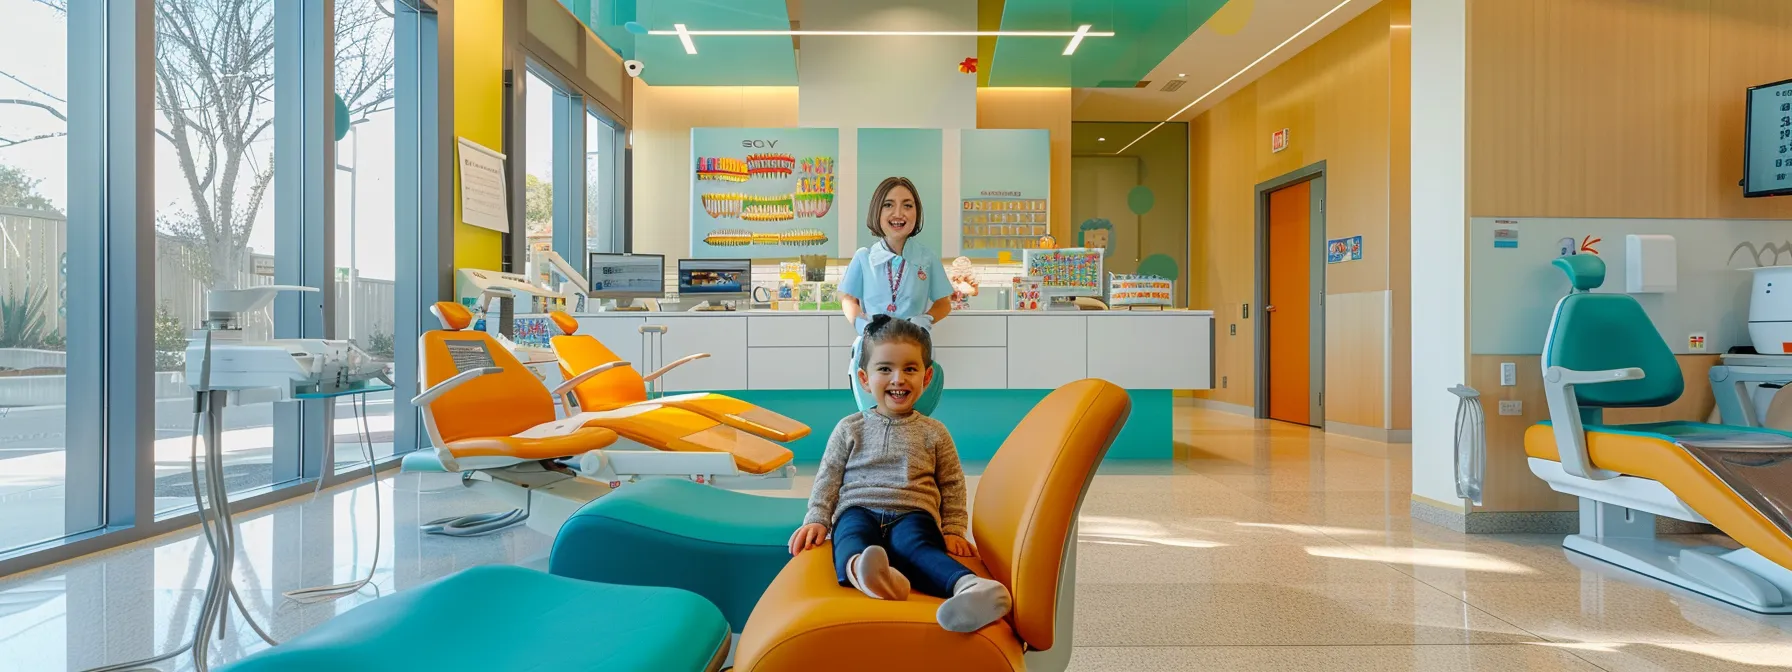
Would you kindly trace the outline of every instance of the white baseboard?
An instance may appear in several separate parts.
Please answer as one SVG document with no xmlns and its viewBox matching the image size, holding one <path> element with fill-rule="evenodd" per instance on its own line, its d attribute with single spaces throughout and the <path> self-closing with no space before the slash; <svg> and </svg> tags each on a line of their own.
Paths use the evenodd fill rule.
<svg viewBox="0 0 1792 672">
<path fill-rule="evenodd" d="M 1197 397 L 1189 398 L 1191 405 L 1199 408 L 1248 417 L 1255 417 L 1255 408 L 1248 406 L 1235 404 Z"/>
</svg>

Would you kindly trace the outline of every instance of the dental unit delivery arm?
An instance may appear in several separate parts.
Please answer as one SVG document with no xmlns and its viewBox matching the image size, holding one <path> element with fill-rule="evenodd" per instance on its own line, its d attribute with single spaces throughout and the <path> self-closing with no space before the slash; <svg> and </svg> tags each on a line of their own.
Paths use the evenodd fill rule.
<svg viewBox="0 0 1792 672">
<path fill-rule="evenodd" d="M 1582 426 L 1580 408 L 1574 389 L 1576 385 L 1605 383 L 1643 379 L 1644 370 L 1636 367 L 1598 371 L 1578 371 L 1550 365 L 1545 371 L 1545 388 L 1549 411 L 1563 469 L 1572 475 L 1593 480 L 1607 480 L 1617 477 L 1619 473 L 1593 467 L 1589 456 L 1586 436 Z"/>
<path fill-rule="evenodd" d="M 643 377 L 643 382 L 651 382 L 656 380 L 675 368 L 694 361 L 710 357 L 710 353 L 697 353 L 679 359 L 658 369 Z"/>
</svg>

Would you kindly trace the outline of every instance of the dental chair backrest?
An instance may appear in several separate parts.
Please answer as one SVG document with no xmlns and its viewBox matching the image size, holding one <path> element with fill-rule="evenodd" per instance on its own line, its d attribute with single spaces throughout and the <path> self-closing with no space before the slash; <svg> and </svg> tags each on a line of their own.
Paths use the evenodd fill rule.
<svg viewBox="0 0 1792 672">
<path fill-rule="evenodd" d="M 1066 546 L 1073 543 L 1073 525 L 1092 476 L 1130 413 L 1130 398 L 1125 390 L 1107 381 L 1091 379 L 1071 383 L 1052 392 L 1023 418 L 992 458 L 976 488 L 971 527 L 980 558 L 994 579 L 1008 586 L 1014 602 L 1009 618 L 1017 635 L 1033 649 L 1048 650 L 1054 643 L 1059 584 Z"/>
<path fill-rule="evenodd" d="M 592 335 L 577 335 L 578 321 L 570 315 L 558 311 L 550 314 L 551 320 L 564 334 L 553 337 L 550 343 L 560 363 L 561 374 L 567 379 L 595 367 L 622 359 Z M 632 366 L 623 366 L 595 376 L 574 388 L 573 394 L 581 409 L 596 410 L 618 407 L 647 400 L 646 386 L 641 373 Z"/>
<path fill-rule="evenodd" d="M 1603 284 L 1606 268 L 1604 261 L 1595 254 L 1580 254 L 1556 258 L 1552 263 L 1566 273 L 1572 285 L 1570 293 L 1557 304 L 1546 339 L 1542 360 L 1544 371 L 1553 365 L 1576 371 L 1598 371 L 1638 367 L 1646 374 L 1642 379 L 1575 387 L 1575 394 L 1582 408 L 1656 407 L 1677 401 L 1684 389 L 1684 379 L 1676 359 L 1640 304 L 1628 294 L 1590 292 Z"/>
<path fill-rule="evenodd" d="M 472 379 L 447 392 L 431 404 L 431 415 L 443 440 L 449 442 L 478 437 L 509 436 L 556 419 L 555 406 L 549 390 L 511 354 L 486 332 L 466 330 L 473 320 L 472 312 L 463 305 L 452 302 L 438 302 L 430 310 L 441 321 L 442 329 L 423 332 L 418 341 L 424 389 L 461 373 L 449 349 L 449 343 L 481 342 L 494 365 L 503 371 Z"/>
</svg>

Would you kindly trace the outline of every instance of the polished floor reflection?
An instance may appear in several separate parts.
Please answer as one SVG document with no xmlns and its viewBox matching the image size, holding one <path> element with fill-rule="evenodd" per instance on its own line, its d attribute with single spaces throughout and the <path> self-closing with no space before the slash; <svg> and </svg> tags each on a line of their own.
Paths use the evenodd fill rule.
<svg viewBox="0 0 1792 672">
<path fill-rule="evenodd" d="M 1090 671 L 1213 670 L 1784 670 L 1792 659 L 1792 618 L 1752 615 L 1562 551 L 1558 537 L 1543 535 L 1461 535 L 1409 519 L 1410 463 L 1406 448 L 1182 407 L 1179 412 L 1177 460 L 1169 465 L 1114 465 L 1096 479 L 1083 511 L 1073 669 Z M 176 644 L 189 631 L 205 563 L 197 538 L 181 533 L 0 581 L 0 670 L 80 669 L 142 656 Z M 364 485 L 242 516 L 244 556 L 236 578 L 252 608 L 283 639 L 374 597 L 375 589 L 329 604 L 303 606 L 284 601 L 281 591 L 363 576 L 375 547 L 372 492 Z M 380 529 L 377 593 L 391 593 L 472 565 L 501 562 L 542 564 L 550 539 L 525 528 L 477 539 L 439 539 L 415 533 L 416 522 L 493 507 L 459 487 L 421 490 L 414 475 L 382 479 L 384 522 Z M 265 645 L 236 621 L 241 633 L 215 648 L 214 660 L 233 660 Z"/>
</svg>

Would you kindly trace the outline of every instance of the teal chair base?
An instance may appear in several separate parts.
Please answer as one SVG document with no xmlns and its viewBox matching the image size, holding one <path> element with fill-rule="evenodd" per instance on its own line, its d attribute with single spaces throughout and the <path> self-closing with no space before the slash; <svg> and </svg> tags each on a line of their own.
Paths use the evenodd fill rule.
<svg viewBox="0 0 1792 672">
<path fill-rule="evenodd" d="M 229 672 L 370 671 L 406 670 L 502 672 L 517 671 L 691 672 L 720 669 L 731 639 L 727 623 L 715 606 L 697 595 L 680 590 L 601 584 L 559 577 L 515 566 L 495 565 L 477 567 L 355 607 L 295 638 L 224 668 Z"/>
<path fill-rule="evenodd" d="M 789 560 L 788 541 L 807 513 L 807 499 L 751 495 L 674 478 L 653 478 L 626 485 L 584 506 L 565 523 L 555 538 L 548 569 L 554 575 L 613 584 L 674 587 L 701 595 L 719 607 L 733 632 L 740 632 L 762 593 Z"/>
</svg>

